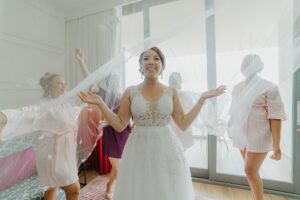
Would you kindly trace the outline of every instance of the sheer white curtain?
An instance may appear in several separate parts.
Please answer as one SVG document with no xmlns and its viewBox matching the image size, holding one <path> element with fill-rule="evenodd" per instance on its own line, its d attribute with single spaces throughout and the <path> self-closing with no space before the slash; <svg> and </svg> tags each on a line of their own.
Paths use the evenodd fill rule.
<svg viewBox="0 0 300 200">
<path fill-rule="evenodd" d="M 84 50 L 86 64 L 88 65 L 90 71 L 92 72 L 100 66 L 105 63 L 119 53 L 121 49 L 120 37 L 121 35 L 120 24 L 121 14 L 121 9 L 117 8 L 107 10 L 102 12 L 72 20 L 66 22 L 65 53 L 66 51 L 66 76 L 67 80 L 71 87 L 75 86 L 82 78 L 81 72 L 78 64 L 75 58 L 75 48 L 83 48 Z"/>
</svg>

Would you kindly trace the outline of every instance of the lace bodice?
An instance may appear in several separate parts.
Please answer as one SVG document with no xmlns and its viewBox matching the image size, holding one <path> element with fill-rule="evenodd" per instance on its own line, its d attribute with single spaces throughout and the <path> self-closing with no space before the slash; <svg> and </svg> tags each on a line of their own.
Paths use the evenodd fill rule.
<svg viewBox="0 0 300 200">
<path fill-rule="evenodd" d="M 173 110 L 173 93 L 172 88 L 166 88 L 163 93 L 161 97 L 156 101 L 154 102 L 146 100 L 142 94 L 141 93 L 137 86 L 133 86 L 135 87 L 131 87 L 130 92 L 131 106 L 131 110 L 133 117 L 134 124 L 138 126 L 165 126 L 169 124 Z"/>
</svg>

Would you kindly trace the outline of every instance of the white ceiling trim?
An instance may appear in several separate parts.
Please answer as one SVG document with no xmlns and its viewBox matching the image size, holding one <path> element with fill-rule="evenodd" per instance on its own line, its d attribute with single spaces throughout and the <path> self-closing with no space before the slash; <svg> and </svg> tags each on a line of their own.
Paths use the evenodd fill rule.
<svg viewBox="0 0 300 200">
<path fill-rule="evenodd" d="M 93 1 L 92 1 L 83 5 L 75 7 L 74 6 L 69 8 L 64 8 L 65 12 L 65 21 L 67 21 L 79 18 L 93 14 L 116 7 L 132 3 L 138 1 L 136 0 L 103 0 L 95 2 Z"/>
</svg>

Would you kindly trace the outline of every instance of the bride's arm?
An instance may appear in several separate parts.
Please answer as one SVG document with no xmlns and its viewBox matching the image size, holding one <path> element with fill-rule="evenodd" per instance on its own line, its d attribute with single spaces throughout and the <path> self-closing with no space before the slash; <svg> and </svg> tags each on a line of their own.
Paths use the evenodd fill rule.
<svg viewBox="0 0 300 200">
<path fill-rule="evenodd" d="M 130 106 L 131 108 L 130 95 L 130 91 L 128 88 L 124 93 L 121 99 L 120 106 L 118 114 L 116 114 L 112 111 L 109 108 L 105 103 L 102 98 L 97 95 L 90 93 L 85 93 L 81 92 L 79 95 L 82 101 L 88 103 L 97 105 L 100 109 L 106 120 L 116 131 L 121 132 L 126 128 L 131 117 L 132 116 Z"/>
<path fill-rule="evenodd" d="M 173 119 L 179 128 L 183 130 L 184 131 L 189 127 L 196 118 L 200 111 L 206 99 L 215 97 L 220 95 L 224 93 L 226 89 L 226 87 L 224 86 L 220 86 L 220 87 L 208 91 L 203 93 L 197 102 L 191 109 L 190 111 L 185 114 L 182 107 L 181 103 L 180 103 L 178 94 L 176 90 L 177 89 L 173 89 L 173 111 L 172 115 Z"/>
<path fill-rule="evenodd" d="M 178 94 L 176 90 L 177 89 L 173 89 L 173 110 L 172 117 L 174 121 L 179 128 L 184 131 L 189 127 L 196 118 L 200 111 L 205 101 L 205 98 L 201 97 L 198 101 L 191 109 L 188 113 L 185 114 L 182 107 L 181 103 L 180 103 Z"/>
</svg>

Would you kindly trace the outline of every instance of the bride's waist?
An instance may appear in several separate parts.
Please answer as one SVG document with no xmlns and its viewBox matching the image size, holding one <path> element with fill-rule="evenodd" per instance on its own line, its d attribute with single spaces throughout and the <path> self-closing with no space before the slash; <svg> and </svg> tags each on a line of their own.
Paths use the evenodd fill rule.
<svg viewBox="0 0 300 200">
<path fill-rule="evenodd" d="M 170 132 L 169 126 L 134 126 L 133 130 L 132 128 L 132 133 L 141 134 L 161 134 Z"/>
</svg>

